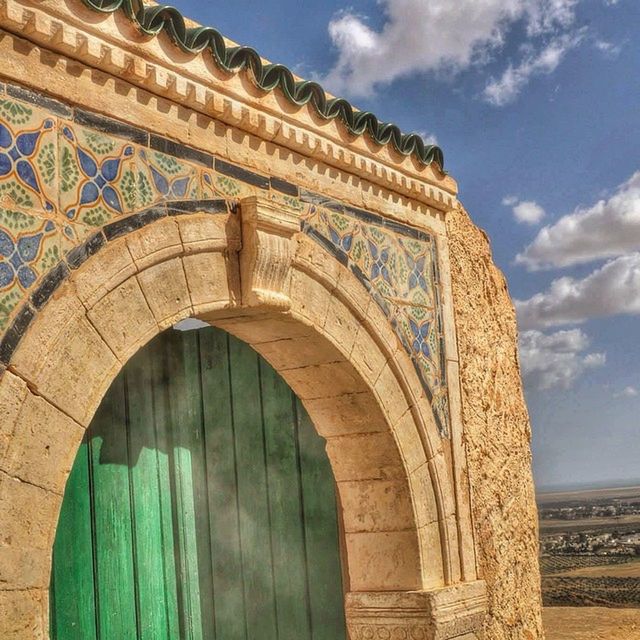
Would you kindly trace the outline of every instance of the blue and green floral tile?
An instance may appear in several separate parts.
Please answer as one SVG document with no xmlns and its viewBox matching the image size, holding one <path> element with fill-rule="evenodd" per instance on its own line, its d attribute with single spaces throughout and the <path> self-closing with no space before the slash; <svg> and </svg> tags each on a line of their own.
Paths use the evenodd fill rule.
<svg viewBox="0 0 640 640">
<path fill-rule="evenodd" d="M 51 219 L 41 215 L 33 215 L 13 209 L 0 208 L 0 329 L 5 329 L 17 305 L 47 272 L 58 263 L 62 256 L 60 234 L 58 227 Z"/>
<path fill-rule="evenodd" d="M 92 227 L 101 227 L 116 217 L 135 211 L 138 192 L 136 181 L 137 174 L 136 147 L 130 143 L 68 122 L 61 122 L 59 136 L 60 190 L 60 206 L 61 212 L 67 220 L 80 223 Z"/>
<path fill-rule="evenodd" d="M 433 255 L 431 241 L 423 241 L 410 238 L 398 238 L 397 243 L 400 268 L 398 272 L 397 282 L 398 294 L 407 299 L 412 300 L 418 295 L 420 299 L 419 305 L 424 303 L 434 307 L 434 299 L 433 290 L 434 286 L 432 269 Z M 425 298 L 429 301 L 424 302 Z"/>
<path fill-rule="evenodd" d="M 96 233 L 96 228 L 92 226 L 82 224 L 82 223 L 65 220 L 60 222 L 60 241 L 61 253 L 64 256 Z"/>
<path fill-rule="evenodd" d="M 2 97 L 0 101 L 0 202 L 5 206 L 43 212 L 48 215 L 55 215 L 57 208 L 57 163 L 56 120 L 37 107 Z"/>
<path fill-rule="evenodd" d="M 237 180 L 231 177 L 217 173 L 212 174 L 213 189 L 224 197 L 229 198 L 239 199 L 263 192 L 251 185 Z"/>
<path fill-rule="evenodd" d="M 154 150 L 140 149 L 139 154 L 138 177 L 139 201 L 135 207 L 140 209 L 163 200 L 192 200 L 201 198 L 200 175 L 199 169 L 187 162 Z"/>
<path fill-rule="evenodd" d="M 226 197 L 224 192 L 220 190 L 216 187 L 216 178 L 217 174 L 210 170 L 204 169 L 200 169 L 199 181 L 201 197 L 204 199 L 217 199 Z"/>
<path fill-rule="evenodd" d="M 301 218 L 306 218 L 307 213 L 312 205 L 305 203 L 296 197 L 271 191 L 269 195 L 269 199 L 276 204 L 300 215 Z"/>
</svg>

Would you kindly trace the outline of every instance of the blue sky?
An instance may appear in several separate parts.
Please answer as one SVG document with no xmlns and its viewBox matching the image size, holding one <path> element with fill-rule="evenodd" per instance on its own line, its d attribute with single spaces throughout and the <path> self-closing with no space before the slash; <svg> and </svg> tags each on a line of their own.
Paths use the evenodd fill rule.
<svg viewBox="0 0 640 640">
<path fill-rule="evenodd" d="M 526 393 L 532 421 L 535 478 L 539 487 L 640 479 L 640 172 L 640 1 L 628 0 L 356 0 L 348 3 L 332 0 L 213 3 L 179 0 L 174 3 L 182 12 L 308 77 L 320 80 L 330 90 L 404 129 L 435 139 L 445 152 L 446 167 L 459 182 L 461 198 L 476 223 L 489 232 L 496 262 L 504 271 L 518 308 Z"/>
</svg>

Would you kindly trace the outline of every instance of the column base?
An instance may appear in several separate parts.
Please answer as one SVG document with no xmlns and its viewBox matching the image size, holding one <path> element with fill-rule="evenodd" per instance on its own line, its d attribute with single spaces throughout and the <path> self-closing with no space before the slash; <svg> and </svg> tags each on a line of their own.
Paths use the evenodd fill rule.
<svg viewBox="0 0 640 640">
<path fill-rule="evenodd" d="M 482 626 L 487 607 L 485 581 L 475 581 L 427 591 L 391 592 L 354 592 L 346 595 L 346 617 L 350 640 L 483 640 Z"/>
</svg>

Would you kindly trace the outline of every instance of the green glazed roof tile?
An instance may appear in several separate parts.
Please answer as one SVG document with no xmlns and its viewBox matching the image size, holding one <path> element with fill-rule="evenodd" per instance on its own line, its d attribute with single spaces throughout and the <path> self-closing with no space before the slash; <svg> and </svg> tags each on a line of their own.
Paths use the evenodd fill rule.
<svg viewBox="0 0 640 640">
<path fill-rule="evenodd" d="M 435 162 L 440 168 L 444 168 L 443 152 L 437 145 L 426 144 L 417 133 L 403 134 L 396 125 L 382 122 L 370 112 L 356 110 L 346 99 L 329 97 L 317 82 L 296 79 L 292 72 L 285 65 L 264 63 L 257 51 L 252 48 L 243 46 L 228 46 L 220 32 L 210 27 L 188 27 L 182 15 L 176 8 L 161 5 L 145 6 L 143 0 L 83 0 L 84 4 L 93 10 L 105 13 L 123 11 L 145 35 L 155 36 L 164 30 L 183 51 L 194 54 L 208 50 L 219 67 L 230 74 L 249 69 L 259 88 L 266 91 L 280 89 L 289 101 L 298 106 L 311 103 L 322 117 L 328 120 L 338 119 L 344 123 L 350 133 L 357 135 L 367 134 L 379 145 L 391 144 L 400 153 L 406 156 L 413 155 L 425 165 Z"/>
</svg>

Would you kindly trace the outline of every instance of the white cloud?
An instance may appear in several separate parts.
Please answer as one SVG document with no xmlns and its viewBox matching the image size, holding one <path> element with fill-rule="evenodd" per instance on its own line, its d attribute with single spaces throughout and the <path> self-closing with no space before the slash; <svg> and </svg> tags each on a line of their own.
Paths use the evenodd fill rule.
<svg viewBox="0 0 640 640">
<path fill-rule="evenodd" d="M 513 209 L 514 216 L 518 222 L 534 225 L 540 222 L 545 217 L 545 212 L 543 208 L 533 201 L 523 201 L 516 205 Z"/>
<path fill-rule="evenodd" d="M 524 383 L 527 388 L 542 390 L 553 388 L 569 388 L 579 376 L 587 370 L 603 366 L 606 358 L 604 353 L 584 353 L 589 346 L 589 340 L 586 334 L 579 329 L 563 330 L 548 334 L 535 330 L 526 331 L 521 334 L 519 342 L 519 351 Z"/>
<path fill-rule="evenodd" d="M 425 144 L 438 145 L 438 139 L 436 135 L 423 130 L 415 132 L 424 140 Z"/>
<path fill-rule="evenodd" d="M 584 30 L 574 34 L 565 34 L 554 39 L 540 51 L 530 54 L 516 66 L 510 65 L 499 79 L 492 79 L 484 89 L 483 96 L 486 101 L 495 106 L 503 106 L 514 101 L 533 76 L 548 75 L 556 69 L 568 52 L 580 43 L 584 34 Z"/>
<path fill-rule="evenodd" d="M 632 251 L 640 250 L 640 170 L 631 176 L 628 181 L 619 186 L 615 194 L 607 199 L 600 200 L 588 208 L 578 208 L 573 213 L 563 216 L 556 223 L 543 227 L 531 244 L 516 257 L 516 263 L 524 265 L 530 270 L 534 270 L 555 267 L 564 267 L 596 260 L 623 255 Z"/>
<path fill-rule="evenodd" d="M 613 59 L 618 57 L 622 49 L 622 45 L 617 45 L 613 43 L 607 41 L 596 39 L 594 43 L 595 48 L 602 53 L 605 57 Z"/>
<path fill-rule="evenodd" d="M 638 390 L 632 386 L 628 386 L 619 392 L 613 394 L 613 398 L 627 398 L 634 397 L 638 396 Z"/>
<path fill-rule="evenodd" d="M 515 220 L 520 223 L 531 225 L 536 225 L 546 216 L 544 209 L 534 201 L 518 201 L 518 199 L 513 197 L 505 197 L 502 202 L 506 206 L 511 206 Z"/>
<path fill-rule="evenodd" d="M 522 329 L 528 329 L 581 323 L 591 318 L 622 314 L 631 315 L 640 315 L 640 253 L 634 253 L 611 260 L 582 279 L 563 277 L 553 280 L 547 291 L 536 294 L 527 300 L 515 300 L 519 324 Z"/>
<path fill-rule="evenodd" d="M 416 72 L 464 69 L 481 60 L 487 61 L 487 54 L 503 43 L 506 34 L 515 21 L 523 20 L 529 37 L 533 38 L 569 27 L 574 22 L 574 8 L 579 0 L 428 0 L 380 0 L 386 19 L 382 30 L 375 30 L 367 22 L 366 18 L 348 11 L 339 13 L 329 24 L 330 37 L 338 51 L 337 63 L 323 80 L 330 89 L 339 94 L 364 95 L 371 93 L 377 83 L 383 84 Z M 552 65 L 553 49 L 543 53 L 539 65 Z"/>
</svg>

